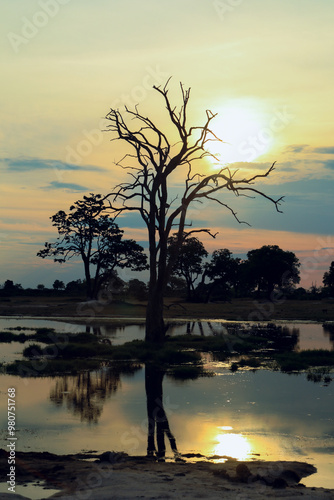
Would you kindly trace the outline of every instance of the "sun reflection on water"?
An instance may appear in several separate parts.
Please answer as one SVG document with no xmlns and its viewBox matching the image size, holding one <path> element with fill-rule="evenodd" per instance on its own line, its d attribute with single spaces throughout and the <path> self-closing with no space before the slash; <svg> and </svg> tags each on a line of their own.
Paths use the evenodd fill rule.
<svg viewBox="0 0 334 500">
<path fill-rule="evenodd" d="M 253 451 L 252 447 L 247 437 L 240 434 L 228 432 L 222 433 L 221 432 L 215 436 L 214 441 L 214 447 L 213 454 L 222 456 L 228 456 L 240 460 L 246 460 L 249 458 Z M 219 430 L 227 429 L 225 430 L 233 429 L 229 427 L 224 427 Z"/>
</svg>

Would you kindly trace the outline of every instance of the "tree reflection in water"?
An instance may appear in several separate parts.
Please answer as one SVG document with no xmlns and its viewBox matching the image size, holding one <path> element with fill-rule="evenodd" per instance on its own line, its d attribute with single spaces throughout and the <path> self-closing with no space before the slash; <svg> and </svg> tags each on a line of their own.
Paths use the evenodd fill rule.
<svg viewBox="0 0 334 500">
<path fill-rule="evenodd" d="M 159 461 L 164 461 L 166 451 L 165 440 L 165 436 L 169 439 L 170 445 L 176 459 L 180 458 L 177 448 L 175 438 L 170 429 L 167 416 L 163 406 L 163 393 L 162 384 L 164 376 L 166 372 L 155 365 L 146 362 L 145 369 L 145 386 L 147 402 L 148 430 L 148 434 L 147 455 L 152 457 L 156 456 Z"/>
<path fill-rule="evenodd" d="M 330 341 L 332 344 L 332 349 L 334 349 L 334 324 L 332 323 L 324 323 L 323 326 L 323 328 L 325 336 L 328 336 Z"/>
<path fill-rule="evenodd" d="M 103 411 L 103 405 L 106 399 L 116 392 L 120 385 L 120 377 L 121 373 L 134 373 L 142 367 L 138 365 L 117 366 L 105 368 L 98 371 L 92 372 L 85 372 L 75 376 L 66 376 L 57 379 L 55 385 L 51 388 L 50 395 L 50 400 L 58 406 L 66 404 L 67 409 L 75 415 L 79 415 L 82 421 L 93 423 L 97 423 Z"/>
<path fill-rule="evenodd" d="M 120 364 L 93 372 L 85 372 L 75 376 L 65 376 L 57 379 L 50 392 L 50 400 L 57 406 L 66 405 L 67 409 L 75 415 L 79 415 L 82 421 L 97 424 L 102 413 L 104 403 L 120 386 L 120 377 L 121 373 L 131 374 L 143 368 L 139 365 Z M 176 459 L 180 460 L 180 455 L 177 450 L 176 441 L 170 429 L 168 419 L 163 404 L 163 392 L 162 383 L 166 371 L 157 366 L 146 362 L 145 369 L 145 385 L 147 405 L 148 434 L 147 443 L 147 456 L 155 457 L 160 461 L 164 461 L 166 452 L 165 437 L 169 439 L 170 445 Z"/>
</svg>

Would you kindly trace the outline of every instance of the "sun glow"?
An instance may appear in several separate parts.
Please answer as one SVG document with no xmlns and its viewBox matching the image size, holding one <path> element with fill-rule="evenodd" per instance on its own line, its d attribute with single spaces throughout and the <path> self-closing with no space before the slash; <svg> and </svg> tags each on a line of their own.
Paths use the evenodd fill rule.
<svg viewBox="0 0 334 500">
<path fill-rule="evenodd" d="M 229 433 L 222 434 L 218 434 L 215 438 L 215 443 L 214 454 L 219 455 L 223 455 L 231 457 L 240 460 L 244 460 L 248 458 L 252 451 L 251 445 L 246 437 L 241 434 Z"/>
<path fill-rule="evenodd" d="M 253 161 L 268 151 L 273 143 L 273 135 L 270 130 L 262 104 L 252 100 L 233 100 L 217 110 L 218 114 L 212 123 L 212 130 L 223 143 L 219 142 L 213 142 L 210 147 L 210 151 L 216 156 L 218 160 L 215 164 L 223 165 L 236 162 L 249 162 Z"/>
</svg>

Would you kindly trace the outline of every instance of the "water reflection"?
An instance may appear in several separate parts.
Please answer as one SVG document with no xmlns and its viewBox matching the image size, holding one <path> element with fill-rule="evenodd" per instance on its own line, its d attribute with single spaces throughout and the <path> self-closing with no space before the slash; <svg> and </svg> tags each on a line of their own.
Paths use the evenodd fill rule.
<svg viewBox="0 0 334 500">
<path fill-rule="evenodd" d="M 238 460 L 247 460 L 253 452 L 252 446 L 247 437 L 242 434 L 231 433 L 223 432 L 220 430 L 214 439 L 215 445 L 213 451 L 214 455 L 222 456 L 226 456 L 234 458 Z"/>
<path fill-rule="evenodd" d="M 69 317 L 67 322 L 61 321 L 34 319 L 0 317 L 0 330 L 7 330 L 13 327 L 36 329 L 41 327 L 54 328 L 57 333 L 76 333 L 88 331 L 95 334 L 96 336 L 109 339 L 113 345 L 117 345 L 137 339 L 144 339 L 145 331 L 145 327 L 143 322 L 114 322 L 106 321 L 102 319 L 88 325 L 85 321 L 72 323 Z M 313 349 L 334 349 L 334 326 L 329 323 L 322 325 L 318 323 L 299 323 L 285 322 L 283 328 L 288 328 L 291 332 L 294 328 L 299 330 L 299 342 L 296 348 L 298 350 Z M 189 334 L 200 335 L 223 335 L 238 325 L 239 330 L 243 328 L 243 323 L 238 323 L 220 320 L 179 320 L 177 321 L 169 321 L 168 335 L 175 335 Z M 11 346 L 2 344 L 2 349 L 9 353 Z M 18 346 L 19 349 L 23 346 Z M 25 333 L 32 333 L 28 331 Z"/>
<path fill-rule="evenodd" d="M 283 336 L 288 336 L 292 339 L 298 337 L 297 341 L 292 346 L 293 350 L 321 349 L 334 350 L 334 325 L 330 324 L 304 323 L 292 322 L 290 323 L 270 323 L 281 329 Z M 198 321 L 169 322 L 168 334 L 172 336 L 185 334 L 199 335 L 203 336 L 207 335 L 222 336 L 229 334 L 236 334 L 237 336 L 245 338 L 245 336 L 255 334 L 258 323 L 230 322 L 218 320 L 205 321 L 196 320 Z M 266 325 L 260 324 L 261 329 Z"/>
<path fill-rule="evenodd" d="M 75 416 L 80 416 L 80 420 L 90 423 L 97 424 L 102 414 L 104 404 L 121 386 L 120 373 L 133 373 L 142 369 L 140 365 L 131 365 L 108 368 L 99 371 L 82 373 L 76 376 L 66 376 L 56 379 L 55 383 L 50 390 L 50 401 L 57 406 L 63 406 Z M 167 437 L 175 459 L 179 459 L 180 455 L 178 451 L 175 438 L 171 431 L 168 419 L 163 402 L 163 381 L 166 371 L 150 363 L 145 364 L 145 384 L 147 419 L 147 456 L 155 457 L 160 461 L 164 461 L 166 454 L 166 447 L 165 440 Z"/>
<path fill-rule="evenodd" d="M 334 324 L 324 323 L 326 324 L 323 324 L 324 335 L 329 338 L 329 339 L 332 344 L 334 350 Z"/>
<path fill-rule="evenodd" d="M 145 455 L 148 447 L 148 401 L 164 401 L 164 412 L 167 416 L 169 430 L 175 438 L 177 447 L 183 454 L 200 453 L 208 457 L 215 455 L 229 455 L 236 458 L 247 455 L 245 459 L 253 459 L 255 455 L 262 460 L 299 460 L 315 464 L 319 472 L 306 481 L 311 485 L 333 487 L 334 409 L 333 388 L 309 383 L 305 374 L 290 375 L 265 370 L 238 372 L 234 373 L 215 365 L 216 377 L 179 382 L 161 373 L 159 379 L 146 394 L 145 387 L 145 371 L 139 368 L 131 377 L 123 372 L 116 376 L 111 373 L 97 372 L 88 377 L 68 376 L 66 385 L 62 377 L 50 378 L 22 378 L 6 375 L 0 376 L 0 391 L 6 393 L 8 387 L 16 387 L 20 408 L 18 433 L 20 450 L 45 451 L 68 454 L 95 449 L 99 453 L 109 450 L 124 451 L 133 455 Z M 84 410 L 83 403 L 73 405 L 80 398 L 87 399 L 90 406 L 98 407 L 94 425 L 89 418 L 91 411 Z M 0 402 L 2 432 L 0 436 L 6 438 L 5 430 L 6 400 L 1 397 Z M 172 456 L 169 438 L 165 432 L 166 459 Z M 155 446 L 158 453 L 157 430 L 155 426 Z M 109 385 L 110 389 L 104 389 L 103 384 Z M 158 375 L 152 371 L 153 380 Z M 50 393 L 54 396 L 51 402 Z"/>
<path fill-rule="evenodd" d="M 147 409 L 148 430 L 147 451 L 147 456 L 156 456 L 160 462 L 165 459 L 166 452 L 165 437 L 168 438 L 170 445 L 176 459 L 180 457 L 177 448 L 175 438 L 171 431 L 166 413 L 163 404 L 163 391 L 162 384 L 165 373 L 167 373 L 151 363 L 146 363 L 145 370 L 145 385 Z"/>
<path fill-rule="evenodd" d="M 85 372 L 75 376 L 65 376 L 61 378 L 57 378 L 55 384 L 51 387 L 50 394 L 50 401 L 57 406 L 65 405 L 68 411 L 72 412 L 74 416 L 79 415 L 81 421 L 97 424 L 102 413 L 104 403 L 111 395 L 117 391 L 121 384 L 120 377 L 121 373 L 134 373 L 142 368 L 138 365 L 134 365 L 107 367 L 97 372 Z"/>
</svg>

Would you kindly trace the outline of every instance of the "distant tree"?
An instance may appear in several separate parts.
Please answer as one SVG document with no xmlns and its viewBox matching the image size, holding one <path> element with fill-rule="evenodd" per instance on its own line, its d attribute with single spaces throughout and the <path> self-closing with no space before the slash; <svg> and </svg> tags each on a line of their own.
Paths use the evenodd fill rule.
<svg viewBox="0 0 334 500">
<path fill-rule="evenodd" d="M 236 286 L 238 279 L 238 269 L 240 262 L 240 258 L 233 258 L 232 253 L 227 249 L 220 249 L 214 251 L 211 258 L 211 261 L 206 265 L 205 274 L 211 281 L 211 282 L 207 288 L 206 303 L 212 294 L 218 290 L 221 298 L 226 299 L 230 297 L 232 288 Z"/>
<path fill-rule="evenodd" d="M 300 279 L 299 271 L 300 263 L 298 259 L 294 253 L 290 251 L 284 251 L 276 245 L 265 245 L 258 249 L 252 250 L 247 253 L 248 261 L 248 269 L 250 274 L 250 278 L 253 279 L 259 293 L 264 292 L 270 299 L 276 286 L 285 288 L 293 285 L 299 283 Z"/>
<path fill-rule="evenodd" d="M 37 286 L 37 290 L 41 290 L 39 291 L 45 290 L 45 285 L 43 284 L 38 284 Z"/>
<path fill-rule="evenodd" d="M 185 280 L 187 289 L 187 300 L 191 300 L 195 299 L 196 292 L 195 291 L 195 283 L 204 270 L 203 263 L 203 258 L 207 257 L 208 253 L 205 249 L 203 244 L 197 237 L 185 237 L 180 248 L 177 235 L 174 235 L 168 239 L 168 256 L 172 261 L 173 263 L 171 272 L 172 276 L 182 277 Z"/>
<path fill-rule="evenodd" d="M 130 279 L 128 283 L 128 291 L 127 291 L 129 295 L 134 297 L 139 300 L 145 300 L 147 297 L 147 287 L 146 283 L 140 280 L 136 279 Z"/>
<path fill-rule="evenodd" d="M 101 288 L 107 295 L 112 296 L 112 294 L 121 294 L 125 291 L 126 287 L 126 282 L 121 279 L 117 272 L 118 271 L 114 269 L 114 270 L 105 273 L 104 278 L 103 284 L 102 284 Z"/>
<path fill-rule="evenodd" d="M 316 283 L 312 283 L 309 289 L 308 290 L 308 298 L 313 299 L 311 300 L 316 300 L 322 297 L 322 292 L 323 291 L 321 287 L 316 285 Z"/>
<path fill-rule="evenodd" d="M 181 297 L 186 296 L 187 290 L 187 284 L 184 278 L 172 275 L 169 280 L 166 290 L 166 295 L 175 296 Z"/>
<path fill-rule="evenodd" d="M 13 284 L 15 283 L 11 280 L 6 280 L 4 283 L 2 290 L 3 291 L 3 295 L 15 295 L 19 293 L 19 292 L 23 290 L 23 288 L 21 284 Z"/>
<path fill-rule="evenodd" d="M 65 287 L 65 286 L 64 282 L 57 279 L 56 279 L 53 284 L 53 289 L 57 290 L 64 289 Z"/>
<path fill-rule="evenodd" d="M 80 279 L 76 280 L 73 280 L 67 283 L 65 287 L 65 291 L 71 295 L 80 295 L 84 293 L 86 289 L 87 288 L 85 283 L 81 280 Z"/>
<path fill-rule="evenodd" d="M 334 261 L 332 261 L 330 266 L 329 271 L 325 272 L 323 276 L 323 282 L 325 289 L 325 290 L 328 294 L 333 295 L 334 293 Z"/>
<path fill-rule="evenodd" d="M 3 290 L 7 292 L 13 291 L 15 290 L 15 286 L 13 281 L 11 280 L 6 280 L 3 286 Z"/>
<path fill-rule="evenodd" d="M 101 195 L 96 195 L 91 193 L 89 197 L 84 195 L 83 200 L 78 200 L 70 208 L 69 214 L 61 211 L 50 217 L 59 234 L 55 243 L 45 243 L 45 248 L 36 253 L 40 258 L 53 257 L 55 262 L 63 263 L 74 257 L 79 257 L 83 260 L 88 299 L 96 299 L 101 286 L 108 276 L 116 267 L 123 268 L 129 268 L 139 271 L 147 268 L 147 257 L 143 252 L 143 248 L 133 240 L 122 240 L 123 232 L 114 221 L 102 213 L 105 208 Z"/>
</svg>

